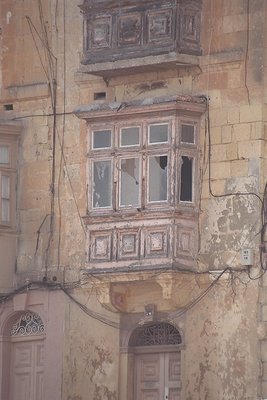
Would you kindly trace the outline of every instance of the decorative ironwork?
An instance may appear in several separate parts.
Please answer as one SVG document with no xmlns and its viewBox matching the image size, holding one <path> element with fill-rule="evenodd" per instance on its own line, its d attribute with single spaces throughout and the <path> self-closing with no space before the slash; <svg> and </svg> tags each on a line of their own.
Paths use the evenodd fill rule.
<svg viewBox="0 0 267 400">
<path fill-rule="evenodd" d="M 39 335 L 44 333 L 44 324 L 42 320 L 39 315 L 35 313 L 29 312 L 24 314 L 20 317 L 16 323 L 14 323 L 11 329 L 11 335 L 12 337 L 17 336 L 24 336 Z"/>
<path fill-rule="evenodd" d="M 138 333 L 135 342 L 135 346 L 143 346 L 164 345 L 174 345 L 181 344 L 182 340 L 181 341 L 181 336 L 178 330 L 173 326 L 167 323 L 159 323 L 155 324 L 142 328 Z"/>
</svg>

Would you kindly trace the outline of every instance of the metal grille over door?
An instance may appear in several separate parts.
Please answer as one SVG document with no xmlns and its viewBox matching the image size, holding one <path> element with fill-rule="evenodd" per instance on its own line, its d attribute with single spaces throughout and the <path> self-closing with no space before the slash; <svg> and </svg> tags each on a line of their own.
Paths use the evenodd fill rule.
<svg viewBox="0 0 267 400">
<path fill-rule="evenodd" d="M 163 345 L 172 345 L 181 344 L 181 337 L 179 331 L 173 326 L 169 324 L 165 323 L 160 323 L 156 324 L 150 325 L 141 330 L 137 336 L 135 346 L 142 346 Z"/>
<path fill-rule="evenodd" d="M 18 319 L 16 323 L 14 323 L 11 329 L 11 337 L 18 336 L 26 336 L 42 334 L 44 333 L 44 326 L 43 322 L 39 316 L 38 314 L 27 312 L 29 313 L 24 314 Z"/>
</svg>

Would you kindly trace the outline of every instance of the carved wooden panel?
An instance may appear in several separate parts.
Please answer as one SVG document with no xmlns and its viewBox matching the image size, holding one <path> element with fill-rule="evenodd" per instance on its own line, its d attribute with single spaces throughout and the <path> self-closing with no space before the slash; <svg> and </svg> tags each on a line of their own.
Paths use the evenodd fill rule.
<svg viewBox="0 0 267 400">
<path fill-rule="evenodd" d="M 164 227 L 159 227 L 152 229 L 150 229 L 146 230 L 145 234 L 146 248 L 146 257 L 152 257 L 167 256 L 168 243 L 169 239 L 168 230 L 166 226 L 162 226 Z"/>
<path fill-rule="evenodd" d="M 196 252 L 196 244 L 195 229 L 193 228 L 187 228 L 182 226 L 178 226 L 177 233 L 177 244 L 176 249 L 177 255 L 182 255 L 192 257 L 194 257 Z"/>
<path fill-rule="evenodd" d="M 194 2 L 189 2 L 182 5 L 180 9 L 180 27 L 179 42 L 179 46 L 182 52 L 187 49 L 193 52 L 199 48 L 200 34 L 200 22 L 201 18 L 200 11 Z"/>
<path fill-rule="evenodd" d="M 92 232 L 90 236 L 90 259 L 94 261 L 110 261 L 111 259 L 112 247 L 112 231 L 108 232 L 104 232 L 98 231 L 96 232 Z"/>
<path fill-rule="evenodd" d="M 87 28 L 89 37 L 87 42 L 88 44 L 87 48 L 97 49 L 100 48 L 106 48 L 111 46 L 111 17 L 107 17 L 103 18 L 98 18 L 95 20 L 91 22 L 91 24 L 88 23 Z"/>
<path fill-rule="evenodd" d="M 84 17 L 84 55 L 83 64 L 91 64 L 106 61 L 111 61 L 155 55 L 165 54 L 170 52 L 190 54 L 200 54 L 200 34 L 201 0 L 166 0 L 163 2 L 159 0 L 151 0 L 147 1 L 139 0 L 125 0 L 119 3 L 115 1 L 107 0 L 96 1 L 90 0 L 85 0 L 81 7 Z"/>
<path fill-rule="evenodd" d="M 172 8 L 168 10 L 161 11 L 155 12 L 148 12 L 147 16 L 148 22 L 148 43 L 156 42 L 162 40 L 171 40 L 173 33 L 174 29 L 173 24 L 173 13 Z"/>
<path fill-rule="evenodd" d="M 139 46 L 141 43 L 142 18 L 140 13 L 136 13 L 132 14 L 129 14 L 118 16 L 117 20 L 118 34 L 117 43 L 118 47 L 123 46 L 130 46 L 135 45 Z"/>
<path fill-rule="evenodd" d="M 119 222 L 91 223 L 88 226 L 88 266 L 94 268 L 124 268 L 128 266 L 151 268 L 176 264 L 183 267 L 190 266 L 190 268 L 195 267 L 198 244 L 197 237 L 197 221 L 183 219 L 179 218 L 179 222 L 170 218 L 166 218 L 167 210 L 155 219 L 129 220 L 125 218 Z"/>
<path fill-rule="evenodd" d="M 123 259 L 128 258 L 135 259 L 140 257 L 139 240 L 139 231 L 137 230 L 131 231 L 128 230 L 118 231 L 118 257 L 119 259 Z"/>
</svg>

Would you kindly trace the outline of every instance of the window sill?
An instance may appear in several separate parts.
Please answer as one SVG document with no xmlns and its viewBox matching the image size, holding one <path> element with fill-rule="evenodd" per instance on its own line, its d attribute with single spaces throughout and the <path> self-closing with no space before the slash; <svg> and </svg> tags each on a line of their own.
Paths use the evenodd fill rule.
<svg viewBox="0 0 267 400">
<path fill-rule="evenodd" d="M 91 211 L 85 216 L 83 218 L 86 225 L 97 223 L 97 224 L 107 222 L 134 221 L 142 221 L 145 219 L 149 220 L 167 218 L 177 218 L 181 217 L 186 218 L 198 218 L 198 212 L 194 204 L 182 204 L 177 208 L 175 209 L 169 206 L 163 207 L 156 207 L 148 209 L 143 210 L 135 209 L 123 209 L 116 211 L 112 211 L 107 210 L 103 211 Z"/>
</svg>

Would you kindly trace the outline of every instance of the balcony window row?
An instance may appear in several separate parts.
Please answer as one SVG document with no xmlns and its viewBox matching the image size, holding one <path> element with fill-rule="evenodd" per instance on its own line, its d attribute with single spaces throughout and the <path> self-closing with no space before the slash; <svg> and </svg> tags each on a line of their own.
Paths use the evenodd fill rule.
<svg viewBox="0 0 267 400">
<path fill-rule="evenodd" d="M 88 159 L 89 165 L 89 183 L 88 187 L 89 209 L 95 211 L 127 209 L 136 209 L 140 210 L 168 205 L 173 206 L 180 203 L 189 204 L 195 204 L 195 191 L 194 186 L 197 169 L 197 121 L 177 121 L 177 117 L 172 119 L 153 120 L 140 123 L 118 124 L 99 126 L 91 126 L 90 131 Z"/>
</svg>

